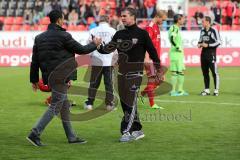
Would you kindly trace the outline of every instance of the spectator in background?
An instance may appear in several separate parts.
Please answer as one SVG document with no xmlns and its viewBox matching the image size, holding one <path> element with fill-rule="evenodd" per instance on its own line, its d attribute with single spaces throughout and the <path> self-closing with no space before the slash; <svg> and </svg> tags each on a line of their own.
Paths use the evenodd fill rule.
<svg viewBox="0 0 240 160">
<path fill-rule="evenodd" d="M 92 11 L 94 18 L 97 20 L 95 21 L 99 21 L 100 15 L 99 14 L 101 9 L 100 5 L 98 1 L 92 1 L 90 5 L 91 13 Z"/>
<path fill-rule="evenodd" d="M 215 0 L 212 7 L 211 6 L 211 10 L 213 13 L 215 18 L 214 21 L 219 24 L 221 24 L 221 12 L 222 12 L 219 4 L 218 6 Z"/>
<path fill-rule="evenodd" d="M 68 8 L 63 8 L 62 13 L 63 11 L 64 23 L 66 26 L 68 23 L 68 19 L 69 13 L 68 12 Z"/>
<path fill-rule="evenodd" d="M 79 4 L 78 6 L 79 1 L 77 0 L 70 0 L 69 7 L 70 12 L 73 8 L 74 9 L 78 8 Z M 83 1 L 85 0 L 81 0 Z"/>
<path fill-rule="evenodd" d="M 132 0 L 125 0 L 123 1 L 124 5 L 123 7 L 127 7 L 127 6 L 131 5 Z"/>
<path fill-rule="evenodd" d="M 97 23 L 94 21 L 93 20 L 90 24 L 88 29 L 90 30 L 97 27 Z"/>
<path fill-rule="evenodd" d="M 204 16 L 209 16 L 211 19 L 213 24 L 214 22 L 215 16 L 213 12 L 209 6 L 208 9 L 205 13 L 204 11 Z M 201 23 L 202 23 L 202 22 L 201 21 Z"/>
<path fill-rule="evenodd" d="M 86 10 L 86 5 L 84 0 L 80 0 L 82 1 L 79 1 L 79 7 L 80 9 L 79 16 L 81 20 L 81 23 L 85 24 L 86 26 L 87 22 L 87 21 L 85 17 L 84 17 Z"/>
<path fill-rule="evenodd" d="M 136 8 L 138 13 L 137 14 L 138 19 L 139 18 L 143 18 L 146 17 L 146 9 L 144 8 L 144 4 L 142 0 L 139 0 L 137 3 Z"/>
<path fill-rule="evenodd" d="M 47 0 L 46 0 L 44 4 L 44 6 L 43 10 L 44 16 L 47 16 L 50 12 L 52 10 L 51 1 Z"/>
<path fill-rule="evenodd" d="M 107 6 L 105 8 L 106 15 L 110 15 L 111 13 L 111 8 L 110 4 L 107 4 Z"/>
<path fill-rule="evenodd" d="M 70 3 L 70 0 L 60 0 L 61 8 L 68 8 Z"/>
<path fill-rule="evenodd" d="M 156 10 L 155 6 L 156 4 L 156 0 L 148 0 L 144 1 L 144 4 L 146 8 L 147 12 L 147 18 L 153 18 L 153 17 L 155 13 L 154 13 Z"/>
<path fill-rule="evenodd" d="M 194 17 L 196 21 L 196 25 L 197 23 L 199 30 L 201 28 L 202 20 L 204 16 L 202 12 L 201 12 L 199 8 L 195 13 Z"/>
<path fill-rule="evenodd" d="M 24 24 L 29 24 L 30 26 L 33 22 L 32 23 L 33 17 L 33 15 L 31 10 L 30 9 L 26 9 L 24 12 L 24 16 L 23 14 L 24 20 Z"/>
<path fill-rule="evenodd" d="M 57 10 L 61 11 L 61 8 L 62 10 L 60 3 L 59 5 L 59 0 L 54 0 L 52 3 L 52 8 L 53 10 Z"/>
<path fill-rule="evenodd" d="M 84 23 L 87 24 L 87 21 L 88 17 L 93 17 L 94 16 L 92 10 L 91 10 L 89 5 L 84 1 L 82 1 L 80 10 L 81 14 L 81 17 Z"/>
<path fill-rule="evenodd" d="M 3 28 L 3 21 L 0 21 L 0 30 L 4 29 Z"/>
<path fill-rule="evenodd" d="M 230 26 L 231 27 L 232 27 L 232 23 L 234 15 L 236 11 L 236 9 L 235 2 L 234 4 L 232 0 L 230 1 L 228 1 L 225 8 L 226 14 L 226 24 Z"/>
<path fill-rule="evenodd" d="M 71 9 L 73 10 L 70 12 L 68 17 L 69 25 L 77 25 L 78 23 L 79 16 L 78 15 L 75 9 Z"/>
<path fill-rule="evenodd" d="M 38 24 L 38 23 L 42 17 L 41 12 L 34 11 L 32 20 L 33 22 L 33 24 Z"/>
<path fill-rule="evenodd" d="M 168 25 L 167 30 L 168 30 L 173 23 L 173 18 L 175 13 L 174 12 L 171 5 L 169 7 L 168 5 L 167 18 L 168 16 L 167 25 Z"/>
<path fill-rule="evenodd" d="M 39 0 L 36 0 L 34 7 L 34 10 L 37 12 L 42 12 L 43 10 L 43 2 Z"/>
<path fill-rule="evenodd" d="M 177 14 L 179 14 L 183 15 L 184 13 L 184 12 L 181 6 L 178 6 L 178 9 Z"/>
<path fill-rule="evenodd" d="M 110 22 L 111 27 L 117 30 L 117 27 L 119 23 L 119 20 L 117 16 L 115 16 L 117 15 L 113 16 Z"/>
</svg>

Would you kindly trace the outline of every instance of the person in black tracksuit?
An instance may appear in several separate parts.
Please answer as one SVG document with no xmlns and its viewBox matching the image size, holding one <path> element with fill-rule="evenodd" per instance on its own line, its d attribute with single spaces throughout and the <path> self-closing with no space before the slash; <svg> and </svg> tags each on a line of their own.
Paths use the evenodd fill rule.
<svg viewBox="0 0 240 160">
<path fill-rule="evenodd" d="M 207 16 L 205 16 L 203 20 L 203 29 L 201 30 L 200 37 L 198 44 L 198 48 L 202 48 L 201 57 L 201 66 L 204 79 L 205 88 L 201 93 L 202 96 L 210 95 L 210 89 L 209 91 L 210 84 L 209 69 L 211 70 L 214 81 L 214 96 L 218 96 L 219 92 L 219 76 L 217 68 L 216 50 L 220 43 L 220 37 L 219 32 L 215 29 L 211 27 L 211 18 Z"/>
<path fill-rule="evenodd" d="M 118 61 L 119 68 L 118 73 L 118 90 L 120 98 L 121 104 L 124 114 L 121 124 L 121 129 L 122 137 L 120 138 L 120 142 L 126 142 L 130 141 L 134 139 L 136 140 L 144 137 L 142 130 L 141 132 L 142 127 L 137 112 L 137 95 L 142 81 L 144 61 L 146 50 L 155 64 L 155 68 L 157 71 L 158 75 L 156 78 L 161 78 L 160 69 L 160 61 L 158 57 L 156 49 L 153 45 L 148 33 L 144 30 L 139 28 L 136 24 L 136 11 L 131 8 L 125 8 L 122 12 L 121 16 L 125 29 L 116 32 L 112 40 L 109 44 L 105 45 L 101 52 L 102 53 L 107 52 L 106 54 L 111 52 L 117 48 L 119 54 Z"/>
</svg>

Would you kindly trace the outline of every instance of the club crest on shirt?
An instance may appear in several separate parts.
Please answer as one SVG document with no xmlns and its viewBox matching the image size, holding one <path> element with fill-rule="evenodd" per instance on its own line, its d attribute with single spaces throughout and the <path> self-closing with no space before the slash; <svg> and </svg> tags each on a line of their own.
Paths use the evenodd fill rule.
<svg viewBox="0 0 240 160">
<path fill-rule="evenodd" d="M 138 40 L 137 38 L 133 38 L 132 41 L 133 44 L 135 44 L 139 41 Z"/>
<path fill-rule="evenodd" d="M 120 43 L 124 40 L 121 39 L 117 39 L 117 43 Z"/>
</svg>

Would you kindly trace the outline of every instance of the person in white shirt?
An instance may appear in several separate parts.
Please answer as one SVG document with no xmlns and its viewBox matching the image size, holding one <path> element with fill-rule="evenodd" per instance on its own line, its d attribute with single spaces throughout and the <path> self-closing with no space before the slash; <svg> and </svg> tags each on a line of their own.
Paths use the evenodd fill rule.
<svg viewBox="0 0 240 160">
<path fill-rule="evenodd" d="M 103 54 L 99 53 L 97 50 L 91 53 L 91 60 L 92 68 L 91 72 L 90 83 L 88 91 L 88 98 L 86 102 L 85 101 L 84 109 L 91 110 L 92 110 L 96 94 L 101 82 L 102 76 L 104 77 L 104 82 L 106 94 L 105 102 L 107 111 L 108 110 L 112 110 L 114 108 L 113 99 L 114 101 L 113 88 L 113 83 L 112 79 L 113 69 L 114 64 L 116 63 L 117 51 L 115 51 L 109 54 Z M 91 41 L 93 37 L 101 37 L 102 39 L 102 43 L 106 44 L 110 42 L 113 36 L 116 32 L 116 30 L 109 25 L 109 17 L 105 15 L 101 16 L 100 15 L 99 25 L 98 27 L 94 28 L 89 31 L 90 32 L 89 41 Z"/>
</svg>

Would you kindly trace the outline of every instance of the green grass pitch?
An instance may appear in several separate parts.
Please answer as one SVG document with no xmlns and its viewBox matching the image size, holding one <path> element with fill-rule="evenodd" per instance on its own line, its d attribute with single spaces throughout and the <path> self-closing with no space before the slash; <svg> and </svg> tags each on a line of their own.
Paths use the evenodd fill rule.
<svg viewBox="0 0 240 160">
<path fill-rule="evenodd" d="M 119 105 L 117 110 L 95 119 L 89 121 L 73 122 L 73 126 L 79 136 L 87 140 L 88 144 L 78 145 L 68 145 L 65 135 L 59 119 L 55 118 L 46 129 L 41 138 L 46 147 L 38 148 L 31 145 L 25 139 L 31 128 L 46 109 L 46 107 L 43 102 L 49 93 L 36 92 L 32 92 L 29 80 L 29 68 L 22 68 L 15 67 L 11 68 L 0 68 L 0 160 L 7 160 L 68 160 L 103 160 L 124 159 L 131 160 L 135 159 L 140 160 L 239 160 L 240 158 L 240 68 L 234 67 L 219 68 L 220 76 L 220 93 L 219 97 L 210 96 L 206 97 L 202 97 L 198 95 L 203 88 L 203 82 L 200 68 L 187 68 L 185 88 L 190 94 L 190 96 L 182 97 L 171 97 L 167 95 L 156 97 L 157 104 L 165 108 L 159 112 L 154 111 L 148 108 L 148 102 L 144 105 L 139 102 L 139 110 L 143 125 L 143 127 L 146 137 L 141 140 L 123 144 L 118 142 L 120 136 L 119 129 L 122 112 Z M 77 101 L 77 106 L 72 109 L 73 112 L 83 112 L 83 103 L 87 96 L 79 96 L 69 95 L 69 98 Z M 79 73 L 79 80 L 73 84 L 89 86 L 87 83 L 81 81 L 85 70 L 81 69 Z M 97 99 L 96 105 L 100 104 L 104 100 Z M 169 80 L 169 72 L 166 79 Z M 101 89 L 104 88 L 102 84 Z"/>
</svg>

